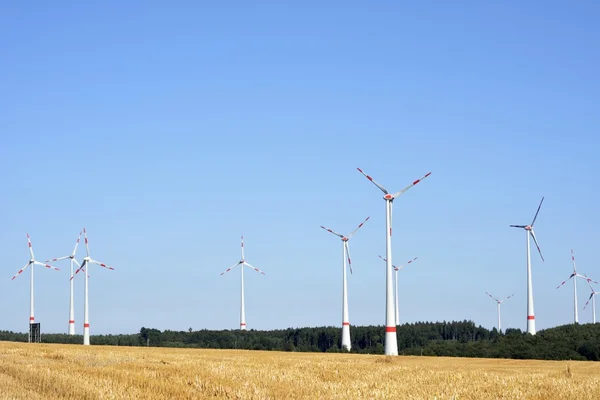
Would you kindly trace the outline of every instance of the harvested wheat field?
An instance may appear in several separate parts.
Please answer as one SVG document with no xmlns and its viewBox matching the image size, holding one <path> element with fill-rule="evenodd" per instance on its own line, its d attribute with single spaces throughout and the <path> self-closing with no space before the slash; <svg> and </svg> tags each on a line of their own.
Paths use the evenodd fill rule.
<svg viewBox="0 0 600 400">
<path fill-rule="evenodd" d="M 368 399 L 372 398 L 409 399 L 600 399 L 600 363 L 586 362 L 562 362 L 420 357 L 390 357 L 369 355 L 327 354 L 220 350 L 116 347 L 103 346 L 87 347 L 72 345 L 28 344 L 0 342 L 0 399 L 191 399 L 214 398 L 241 399 L 334 399 L 339 398 Z"/>
</svg>

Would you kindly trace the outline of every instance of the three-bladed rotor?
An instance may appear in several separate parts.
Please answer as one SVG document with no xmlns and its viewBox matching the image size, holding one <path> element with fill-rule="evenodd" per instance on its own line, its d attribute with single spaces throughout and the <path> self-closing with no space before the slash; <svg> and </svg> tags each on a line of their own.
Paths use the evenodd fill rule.
<svg viewBox="0 0 600 400">
<path fill-rule="evenodd" d="M 221 273 L 220 275 L 223 275 L 236 267 L 240 265 L 244 266 L 244 265 L 262 274 L 262 275 L 266 275 L 265 272 L 264 272 L 253 266 L 246 261 L 245 262 L 244 249 L 244 238 L 245 237 L 241 236 L 241 260 L 239 261 L 235 264 Z"/>
<path fill-rule="evenodd" d="M 363 222 L 358 225 L 358 227 L 347 236 L 345 236 L 323 226 L 319 226 L 323 229 L 341 238 L 341 239 L 344 243 L 344 247 L 346 251 L 348 264 L 351 273 L 352 275 L 352 269 L 351 258 L 350 256 L 348 243 L 349 239 L 353 237 L 356 233 L 370 218 L 370 216 L 363 221 Z"/>
<path fill-rule="evenodd" d="M 510 227 L 520 228 L 524 229 L 529 232 L 529 233 L 534 241 L 534 242 L 542 260 L 543 261 L 544 261 L 544 257 L 543 256 L 538 242 L 535 235 L 534 228 L 533 228 L 541 207 L 544 200 L 544 197 L 542 197 L 534 217 L 530 225 L 510 225 Z"/>
<path fill-rule="evenodd" d="M 485 292 L 488 296 L 494 300 L 499 304 L 503 303 L 505 301 L 514 296 L 514 293 L 507 297 L 501 300 L 498 299 L 491 295 L 490 293 L 486 292 Z"/>
<path fill-rule="evenodd" d="M 37 265 L 41 266 L 58 271 L 60 269 L 51 265 L 37 261 L 35 258 L 29 234 L 27 232 L 27 237 L 30 255 L 30 259 L 27 264 L 16 273 L 11 279 L 12 281 L 16 278 L 22 273 L 30 266 Z"/>
<path fill-rule="evenodd" d="M 392 265 L 395 271 L 398 271 L 406 266 L 407 266 L 416 260 L 417 260 L 418 257 L 416 257 L 410 260 L 405 264 L 401 265 L 402 266 L 397 267 L 394 265 Z M 383 258 L 381 255 L 377 256 L 385 262 L 387 262 L 387 259 Z"/>
<path fill-rule="evenodd" d="M 90 256 L 88 241 L 87 236 L 86 230 L 84 227 L 83 231 L 84 235 L 84 241 L 86 252 L 86 258 L 85 256 L 82 263 L 80 266 L 75 272 L 71 279 L 81 271 L 85 271 L 84 268 L 85 268 L 87 264 L 92 263 L 98 265 L 102 267 L 110 270 L 114 270 L 114 268 L 110 266 L 100 262 L 92 259 Z M 73 261 L 77 262 L 76 260 Z"/>
</svg>

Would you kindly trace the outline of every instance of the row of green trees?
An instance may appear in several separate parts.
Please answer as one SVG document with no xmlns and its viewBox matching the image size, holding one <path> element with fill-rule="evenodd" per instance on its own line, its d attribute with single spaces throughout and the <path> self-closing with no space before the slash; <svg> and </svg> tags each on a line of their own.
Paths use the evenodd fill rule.
<svg viewBox="0 0 600 400">
<path fill-rule="evenodd" d="M 534 337 L 517 329 L 509 329 L 503 333 L 477 326 L 473 321 L 421 322 L 398 326 L 398 348 L 401 355 L 413 355 L 502 358 L 560 360 L 600 360 L 600 324 L 567 325 L 540 331 Z M 236 330 L 163 331 L 142 327 L 138 334 L 111 335 L 91 335 L 91 343 L 97 345 L 175 347 L 316 352 L 340 352 L 341 332 L 339 327 L 292 328 L 281 330 L 264 331 L 250 330 L 246 331 Z M 383 354 L 384 327 L 380 326 L 351 326 L 352 353 Z M 81 335 L 43 334 L 41 342 L 48 343 L 81 344 Z M 27 334 L 0 331 L 0 340 L 27 342 Z"/>
</svg>

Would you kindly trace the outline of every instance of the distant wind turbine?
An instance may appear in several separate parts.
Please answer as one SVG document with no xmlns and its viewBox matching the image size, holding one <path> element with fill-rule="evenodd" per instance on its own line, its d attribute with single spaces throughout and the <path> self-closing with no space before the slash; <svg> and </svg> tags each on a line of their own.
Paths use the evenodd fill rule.
<svg viewBox="0 0 600 400">
<path fill-rule="evenodd" d="M 98 265 L 102 267 L 110 270 L 114 270 L 114 268 L 103 263 L 91 259 L 88 244 L 86 229 L 84 227 L 83 231 L 84 235 L 84 241 L 86 250 L 86 254 L 80 267 L 75 272 L 75 274 L 71 277 L 71 281 L 79 271 L 84 271 L 85 278 L 84 289 L 84 322 L 83 335 L 84 333 L 83 342 L 84 345 L 90 345 L 90 332 L 88 298 L 88 288 L 89 268 L 87 268 L 88 264 L 92 263 Z"/>
<path fill-rule="evenodd" d="M 35 324 L 34 311 L 34 265 L 38 265 L 41 266 L 58 271 L 59 269 L 48 264 L 39 262 L 35 259 L 29 234 L 27 232 L 27 237 L 30 255 L 30 259 L 27 264 L 14 275 L 11 280 L 13 280 L 23 272 L 27 268 L 31 266 L 30 283 L 30 315 L 29 320 L 30 324 Z M 28 341 L 31 342 L 31 335 L 29 335 Z"/>
<path fill-rule="evenodd" d="M 370 217 L 367 217 L 356 229 L 347 236 L 345 236 L 323 226 L 319 226 L 323 229 L 341 238 L 343 245 L 343 288 L 342 311 L 342 347 L 344 347 L 350 352 L 351 348 L 350 325 L 349 320 L 348 309 L 347 286 L 347 270 L 346 261 L 347 259 L 351 274 L 352 271 L 351 261 L 348 242 L 351 237 L 368 221 Z"/>
<path fill-rule="evenodd" d="M 395 322 L 396 326 L 399 326 L 400 324 L 398 298 L 398 274 L 399 270 L 403 268 L 405 265 L 401 265 L 400 267 L 397 267 L 393 265 L 395 278 L 394 300 L 395 302 Z M 411 263 L 416 260 L 417 260 L 417 256 L 415 258 L 407 262 L 406 265 L 412 264 Z M 384 262 L 387 260 L 379 255 L 379 259 L 380 257 Z"/>
<path fill-rule="evenodd" d="M 487 295 L 497 302 L 497 310 L 498 328 L 498 332 L 501 332 L 501 315 L 500 311 L 501 303 L 502 303 L 510 298 L 514 296 L 514 294 L 512 294 L 504 299 L 503 300 L 499 300 L 497 299 L 487 292 L 485 292 Z"/>
<path fill-rule="evenodd" d="M 520 228 L 524 229 L 526 233 L 527 265 L 527 332 L 533 335 L 536 333 L 535 323 L 534 308 L 532 282 L 530 252 L 530 235 L 534 241 L 541 258 L 544 261 L 541 251 L 534 232 L 533 227 L 544 199 L 543 196 L 539 205 L 532 222 L 530 225 L 510 225 L 510 227 Z"/>
<path fill-rule="evenodd" d="M 71 255 L 63 257 L 55 258 L 51 260 L 46 260 L 46 262 L 54 262 L 67 259 L 70 259 L 70 275 L 71 279 L 69 280 L 70 290 L 69 310 L 69 314 L 68 335 L 74 335 L 75 333 L 74 306 L 74 283 L 72 278 L 74 274 L 74 264 L 77 264 L 78 267 L 82 267 L 75 258 L 75 256 L 80 240 L 80 238 L 83 232 L 80 232 L 78 237 L 73 251 Z"/>
<path fill-rule="evenodd" d="M 595 291 L 590 282 L 588 280 L 588 284 L 590 288 L 591 292 L 590 296 L 584 307 L 584 309 L 586 308 L 590 300 L 592 300 L 592 304 L 593 322 L 595 325 L 596 321 L 596 313 L 595 300 L 595 296 L 600 293 L 600 292 Z"/>
<path fill-rule="evenodd" d="M 564 281 L 559 285 L 558 285 L 556 289 L 560 288 L 562 286 L 569 280 L 573 278 L 573 282 L 574 292 L 574 323 L 577 324 L 578 322 L 578 316 L 577 293 L 577 289 L 576 278 L 581 278 L 589 282 L 590 278 L 584 275 L 577 273 L 573 250 L 571 248 L 571 254 L 573 269 L 573 273 L 569 277 L 569 278 Z"/>
<path fill-rule="evenodd" d="M 219 275 L 223 275 L 238 266 L 242 265 L 241 272 L 241 296 L 240 319 L 240 330 L 246 330 L 245 308 L 244 295 L 244 266 L 249 267 L 265 276 L 265 273 L 245 261 L 244 252 L 244 238 L 245 237 L 241 236 L 241 260 L 234 265 L 223 272 Z"/>
</svg>

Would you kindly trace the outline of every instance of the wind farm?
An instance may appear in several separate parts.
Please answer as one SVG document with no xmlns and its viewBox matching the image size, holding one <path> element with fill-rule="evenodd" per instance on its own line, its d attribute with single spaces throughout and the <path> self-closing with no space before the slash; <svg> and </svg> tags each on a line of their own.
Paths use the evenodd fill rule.
<svg viewBox="0 0 600 400">
<path fill-rule="evenodd" d="M 596 313 L 600 281 L 597 242 L 600 236 L 599 185 L 594 184 L 600 167 L 600 23 L 600 2 L 505 2 L 450 3 L 396 2 L 248 2 L 118 3 L 11 2 L 3 8 L 0 114 L 1 249 L 3 269 L 0 281 L 0 399 L 384 399 L 417 400 L 558 399 L 589 400 L 600 398 L 600 325 Z"/>
</svg>

